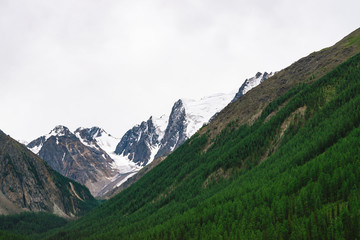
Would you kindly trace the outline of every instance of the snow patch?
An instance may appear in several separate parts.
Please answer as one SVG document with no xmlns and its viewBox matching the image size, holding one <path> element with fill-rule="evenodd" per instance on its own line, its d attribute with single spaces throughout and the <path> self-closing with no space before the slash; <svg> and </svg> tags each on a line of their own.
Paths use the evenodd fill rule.
<svg viewBox="0 0 360 240">
<path fill-rule="evenodd" d="M 212 116 L 221 110 L 228 105 L 235 95 L 236 93 L 235 91 L 227 94 L 222 93 L 216 94 L 209 96 L 204 97 L 198 100 L 190 99 L 182 99 L 185 108 L 187 129 L 186 130 L 186 137 L 190 137 L 205 124 L 207 124 Z"/>
<path fill-rule="evenodd" d="M 154 160 L 155 156 L 159 150 L 161 146 L 161 144 L 156 144 L 158 145 L 153 146 L 150 148 L 151 152 L 150 158 L 148 162 L 146 163 L 149 164 Z"/>
<path fill-rule="evenodd" d="M 128 154 L 127 156 L 121 155 L 123 154 L 119 155 L 115 154 L 115 152 L 113 152 L 108 155 L 114 160 L 114 163 L 112 164 L 112 168 L 116 170 L 120 173 L 126 173 L 134 171 L 139 171 L 142 167 L 138 165 L 129 159 Z"/>
<path fill-rule="evenodd" d="M 29 148 L 29 151 L 30 149 L 33 153 L 38 155 L 38 154 L 41 149 L 43 145 L 44 144 L 40 144 L 37 146 L 32 147 L 34 148 Z"/>
<path fill-rule="evenodd" d="M 128 175 L 118 183 L 117 182 L 116 186 L 113 186 L 115 187 L 113 188 L 118 187 L 128 180 L 129 178 L 135 175 L 138 171 L 134 171 L 136 172 L 131 173 Z"/>
<path fill-rule="evenodd" d="M 26 146 L 27 144 L 28 146 L 29 142 L 25 140 L 17 140 L 18 142 Z"/>
<path fill-rule="evenodd" d="M 69 132 L 68 128 L 64 127 L 66 126 L 59 125 L 57 126 L 52 130 L 51 130 L 49 134 L 45 135 L 45 139 L 44 143 L 45 142 L 52 136 L 58 136 L 56 137 L 64 136 Z"/>
<path fill-rule="evenodd" d="M 153 117 L 153 123 L 156 129 L 156 132 L 159 137 L 160 141 L 162 139 L 165 133 L 165 131 L 168 125 L 169 120 L 169 116 L 164 114 L 165 115 L 163 115 L 159 117 Z"/>
<path fill-rule="evenodd" d="M 90 144 L 82 138 L 81 137 L 79 132 L 76 132 L 75 135 L 80 141 L 80 142 L 86 146 L 94 149 L 99 150 L 97 146 L 93 144 Z"/>
</svg>

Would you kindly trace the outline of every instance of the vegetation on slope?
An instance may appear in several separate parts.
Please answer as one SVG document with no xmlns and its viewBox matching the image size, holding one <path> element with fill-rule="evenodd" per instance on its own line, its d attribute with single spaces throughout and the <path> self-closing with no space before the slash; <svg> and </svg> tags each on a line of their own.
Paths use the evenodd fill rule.
<svg viewBox="0 0 360 240">
<path fill-rule="evenodd" d="M 0 129 L 0 197 L 0 209 L 2 214 L 12 214 L 27 210 L 35 212 L 40 211 L 51 212 L 60 216 L 69 217 L 81 216 L 99 204 L 90 193 L 88 189 L 80 184 L 61 175 L 49 167 L 46 162 L 33 153 L 23 145 L 19 143 L 4 133 Z"/>
<path fill-rule="evenodd" d="M 0 239 L 11 239 L 12 234 L 15 239 L 24 239 L 24 235 L 27 235 L 28 238 L 39 238 L 40 234 L 44 233 L 53 229 L 61 227 L 65 225 L 68 221 L 62 218 L 52 214 L 43 212 L 35 213 L 26 212 L 16 215 L 12 215 L 6 216 L 0 215 L 0 231 L 3 231 L 0 234 Z"/>
<path fill-rule="evenodd" d="M 234 121 L 240 124 L 253 124 L 254 121 L 261 113 L 269 103 L 276 99 L 300 83 L 306 82 L 311 83 L 319 79 L 334 68 L 360 52 L 360 28 L 359 28 L 344 38 L 333 46 L 317 52 L 312 53 L 308 56 L 301 59 L 278 73 L 244 95 L 240 100 L 230 104 L 218 114 L 218 115 L 207 127 L 202 129 L 201 133 L 207 132 L 208 137 L 211 139 L 215 138 L 229 123 Z"/>
<path fill-rule="evenodd" d="M 206 134 L 194 136 L 155 168 L 129 188 L 77 221 L 70 223 L 64 228 L 48 235 L 48 239 L 123 239 L 270 239 L 353 239 L 360 235 L 360 181 L 359 166 L 360 150 L 359 146 L 360 130 L 360 53 L 310 85 L 299 85 L 268 105 L 251 126 L 232 121 L 216 138 L 208 139 Z"/>
</svg>

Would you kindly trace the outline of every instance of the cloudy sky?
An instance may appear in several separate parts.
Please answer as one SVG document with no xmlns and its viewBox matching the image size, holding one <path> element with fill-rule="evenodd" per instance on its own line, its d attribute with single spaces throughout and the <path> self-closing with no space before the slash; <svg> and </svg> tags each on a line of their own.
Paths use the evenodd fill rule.
<svg viewBox="0 0 360 240">
<path fill-rule="evenodd" d="M 356 0 L 296 0 L 154 0 L 56 0 L 0 0 L 0 106 L 1 112 L 0 129 L 15 138 L 29 141 L 50 131 L 55 125 L 62 124 L 74 130 L 79 126 L 90 127 L 95 125 L 102 127 L 114 136 L 121 137 L 123 133 L 134 125 L 150 117 L 169 113 L 174 102 L 180 98 L 198 98 L 220 92 L 230 92 L 240 87 L 244 80 L 259 71 L 275 71 L 283 69 L 300 58 L 320 49 L 330 46 L 360 26 L 359 15 L 360 1 Z"/>
</svg>

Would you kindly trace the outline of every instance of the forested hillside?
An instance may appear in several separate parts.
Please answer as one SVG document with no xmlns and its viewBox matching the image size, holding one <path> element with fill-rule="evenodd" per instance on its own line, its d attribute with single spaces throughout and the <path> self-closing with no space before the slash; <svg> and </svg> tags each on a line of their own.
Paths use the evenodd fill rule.
<svg viewBox="0 0 360 240">
<path fill-rule="evenodd" d="M 84 217 L 54 232 L 47 234 L 49 239 L 218 239 L 354 239 L 360 235 L 360 176 L 359 172 L 360 144 L 360 53 L 312 83 L 298 85 L 270 103 L 254 122 L 250 125 L 231 122 L 214 138 L 209 139 L 206 134 L 194 136 L 140 180 Z"/>
</svg>

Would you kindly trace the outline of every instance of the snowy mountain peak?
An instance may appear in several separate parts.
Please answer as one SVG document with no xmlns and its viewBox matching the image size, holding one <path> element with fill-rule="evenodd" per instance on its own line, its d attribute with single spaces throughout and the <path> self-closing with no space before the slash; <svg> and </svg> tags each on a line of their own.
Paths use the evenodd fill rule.
<svg viewBox="0 0 360 240">
<path fill-rule="evenodd" d="M 98 149 L 99 147 L 104 150 L 108 155 L 113 154 L 114 151 L 116 146 L 120 140 L 119 139 L 114 137 L 109 134 L 103 129 L 95 126 L 96 127 L 86 128 L 81 128 L 83 127 L 78 128 L 75 132 L 76 137 L 80 139 L 80 140 L 83 144 L 93 148 Z"/>
<path fill-rule="evenodd" d="M 81 127 L 77 128 L 75 132 L 74 131 L 75 135 L 79 135 L 80 134 L 82 138 L 86 138 L 89 141 L 91 141 L 95 139 L 104 135 L 110 136 L 112 135 L 108 134 L 104 129 L 95 126 L 90 128 L 85 128 Z"/>
<path fill-rule="evenodd" d="M 47 139 L 48 138 L 52 136 L 65 136 L 70 135 L 72 134 L 70 130 L 66 127 L 62 125 L 57 125 L 54 129 L 50 131 L 51 132 L 47 135 Z"/>
<path fill-rule="evenodd" d="M 264 81 L 269 78 L 273 76 L 277 72 L 266 73 L 268 72 L 260 73 L 262 72 L 257 72 L 255 76 L 251 78 L 245 80 L 244 82 L 239 89 L 239 90 L 236 94 L 232 102 L 234 102 L 244 95 L 253 88 L 257 86 Z"/>
<path fill-rule="evenodd" d="M 58 125 L 47 134 L 38 138 L 37 139 L 32 141 L 26 145 L 30 150 L 36 154 L 38 154 L 42 147 L 45 142 L 51 137 L 73 136 L 73 133 L 66 127 L 62 125 Z"/>
</svg>

